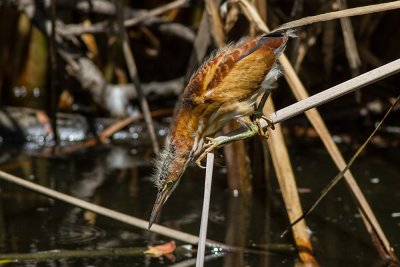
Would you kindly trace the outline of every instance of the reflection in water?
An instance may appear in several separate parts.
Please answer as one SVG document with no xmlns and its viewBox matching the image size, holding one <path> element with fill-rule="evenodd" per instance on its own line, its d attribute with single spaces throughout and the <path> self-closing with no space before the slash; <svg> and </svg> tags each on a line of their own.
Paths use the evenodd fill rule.
<svg viewBox="0 0 400 267">
<path fill-rule="evenodd" d="M 246 195 L 236 197 L 231 195 L 228 200 L 227 221 L 227 228 L 226 232 L 225 243 L 229 245 L 241 247 L 245 247 L 247 244 L 247 235 L 250 224 L 250 218 L 251 208 L 250 197 Z M 224 267 L 235 267 L 244 266 L 244 255 L 241 253 L 230 253 L 225 257 L 224 262 Z"/>
<path fill-rule="evenodd" d="M 95 203 L 144 219 L 148 218 L 156 191 L 149 179 L 151 171 L 150 153 L 144 148 L 127 148 L 107 146 L 67 156 L 55 158 L 3 149 L 0 156 L 1 169 L 41 184 Z M 0 249 L 2 253 L 43 251 L 57 249 L 91 249 L 123 247 L 144 247 L 151 243 L 157 244 L 171 239 L 152 235 L 147 232 L 59 202 L 4 182 L 0 182 L 1 193 L 0 204 Z M 265 195 L 233 197 L 226 187 L 225 170 L 217 166 L 213 181 L 208 238 L 225 242 L 229 244 L 248 247 L 291 243 L 290 236 L 282 240 L 279 236 L 288 223 L 286 212 L 274 177 L 270 178 L 269 190 Z M 370 266 L 379 261 L 351 197 L 343 184 L 339 184 L 307 219 L 318 260 L 324 266 Z M 400 163 L 396 151 L 381 151 L 377 150 L 356 162 L 353 171 L 396 250 L 399 245 L 399 209 L 397 204 L 400 200 L 398 175 Z M 195 167 L 189 167 L 180 187 L 163 212 L 160 223 L 194 234 L 198 233 L 204 180 L 204 172 Z M 305 206 L 310 203 L 328 180 L 336 174 L 336 168 L 325 153 L 309 147 L 291 150 L 299 186 L 302 190 L 300 196 Z M 205 266 L 296 266 L 295 254 L 285 251 L 281 253 L 228 253 L 223 257 L 207 262 Z M 168 266 L 172 263 L 167 259 L 160 260 L 141 257 L 129 257 L 102 258 L 67 259 L 61 264 L 57 261 L 49 261 L 39 266 Z M 34 266 L 34 262 L 11 263 L 10 266 Z M 177 256 L 178 261 L 185 260 L 189 256 Z"/>
</svg>

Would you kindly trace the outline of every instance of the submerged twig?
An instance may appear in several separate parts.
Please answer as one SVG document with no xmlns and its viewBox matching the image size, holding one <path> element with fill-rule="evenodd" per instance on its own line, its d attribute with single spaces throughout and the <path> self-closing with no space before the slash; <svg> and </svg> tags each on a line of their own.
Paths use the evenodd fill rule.
<svg viewBox="0 0 400 267">
<path fill-rule="evenodd" d="M 292 227 L 302 220 L 315 209 L 320 202 L 327 194 L 344 176 L 344 175 L 350 168 L 354 162 L 369 142 L 379 129 L 387 117 L 395 107 L 398 103 L 400 99 L 399 95 L 381 120 L 370 135 L 366 140 L 359 148 L 349 161 L 345 168 L 340 171 L 324 188 L 313 202 L 309 208 L 298 218 L 292 222 L 288 228 L 280 235 L 283 237 L 290 229 Z"/>
<path fill-rule="evenodd" d="M 42 251 L 27 253 L 14 253 L 0 254 L 0 260 L 15 260 L 22 261 L 33 260 L 37 261 L 54 260 L 60 259 L 81 258 L 96 258 L 109 257 L 132 256 L 130 257 L 137 256 L 135 257 L 143 256 L 148 247 L 125 247 L 123 248 L 106 248 L 87 250 L 58 250 Z M 174 251 L 175 254 L 184 254 L 191 251 L 190 249 L 183 246 L 178 246 Z"/>
<path fill-rule="evenodd" d="M 51 260 L 73 258 L 95 258 L 104 257 L 127 256 L 139 256 L 143 255 L 147 248 L 143 247 L 132 247 L 128 248 L 113 248 L 90 250 L 57 250 L 43 251 L 28 253 L 18 253 L 0 254 L 0 260 L 16 260 L 20 261 L 33 260 L 38 261 Z"/>
</svg>

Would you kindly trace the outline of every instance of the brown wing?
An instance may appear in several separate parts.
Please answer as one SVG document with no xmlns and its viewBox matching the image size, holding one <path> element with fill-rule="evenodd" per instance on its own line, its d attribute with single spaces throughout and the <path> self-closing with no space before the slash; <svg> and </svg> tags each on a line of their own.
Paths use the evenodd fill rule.
<svg viewBox="0 0 400 267">
<path fill-rule="evenodd" d="M 258 90 L 268 71 L 272 68 L 276 61 L 278 52 L 282 51 L 287 39 L 287 35 L 275 36 L 270 36 L 266 35 L 249 41 L 239 46 L 226 55 L 220 63 L 211 80 L 205 93 L 205 101 L 214 102 L 240 100 L 247 98 Z"/>
<path fill-rule="evenodd" d="M 229 52 L 228 48 L 223 50 L 217 51 L 216 55 L 207 60 L 193 75 L 190 80 L 183 93 L 181 101 L 184 107 L 196 106 L 204 103 L 204 95 L 207 89 L 207 86 L 210 82 L 213 77 L 213 75 L 222 61 L 223 61 L 225 57 Z"/>
<path fill-rule="evenodd" d="M 250 94 L 259 88 L 261 82 L 276 60 L 276 56 L 275 51 L 282 50 L 288 37 L 286 32 L 279 32 L 265 35 L 229 46 L 217 52 L 215 56 L 211 58 L 193 75 L 182 96 L 182 104 L 186 107 L 194 107 L 205 103 L 212 104 L 216 101 L 228 101 L 231 99 L 245 98 Z"/>
</svg>

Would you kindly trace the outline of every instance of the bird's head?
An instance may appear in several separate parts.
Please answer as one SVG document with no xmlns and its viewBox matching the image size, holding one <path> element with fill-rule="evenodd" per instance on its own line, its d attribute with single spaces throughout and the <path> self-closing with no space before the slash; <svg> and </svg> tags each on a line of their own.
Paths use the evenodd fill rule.
<svg viewBox="0 0 400 267">
<path fill-rule="evenodd" d="M 150 217 L 149 224 L 149 228 L 157 219 L 163 206 L 178 185 L 187 165 L 191 159 L 186 153 L 179 153 L 172 144 L 167 144 L 165 148 L 161 152 L 156 160 L 155 165 L 156 166 L 154 176 L 153 176 L 155 184 L 158 189 L 157 197 Z"/>
</svg>

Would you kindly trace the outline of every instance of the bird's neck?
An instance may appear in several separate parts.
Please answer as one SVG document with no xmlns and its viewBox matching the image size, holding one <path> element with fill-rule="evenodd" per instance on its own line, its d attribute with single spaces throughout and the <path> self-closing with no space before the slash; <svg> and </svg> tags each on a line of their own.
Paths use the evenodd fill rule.
<svg viewBox="0 0 400 267">
<path fill-rule="evenodd" d="M 174 127 L 171 129 L 170 138 L 170 142 L 174 145 L 176 150 L 185 151 L 190 154 L 195 147 L 196 149 L 199 139 L 203 139 L 203 123 L 202 118 L 191 109 L 180 109 L 176 114 Z"/>
</svg>

